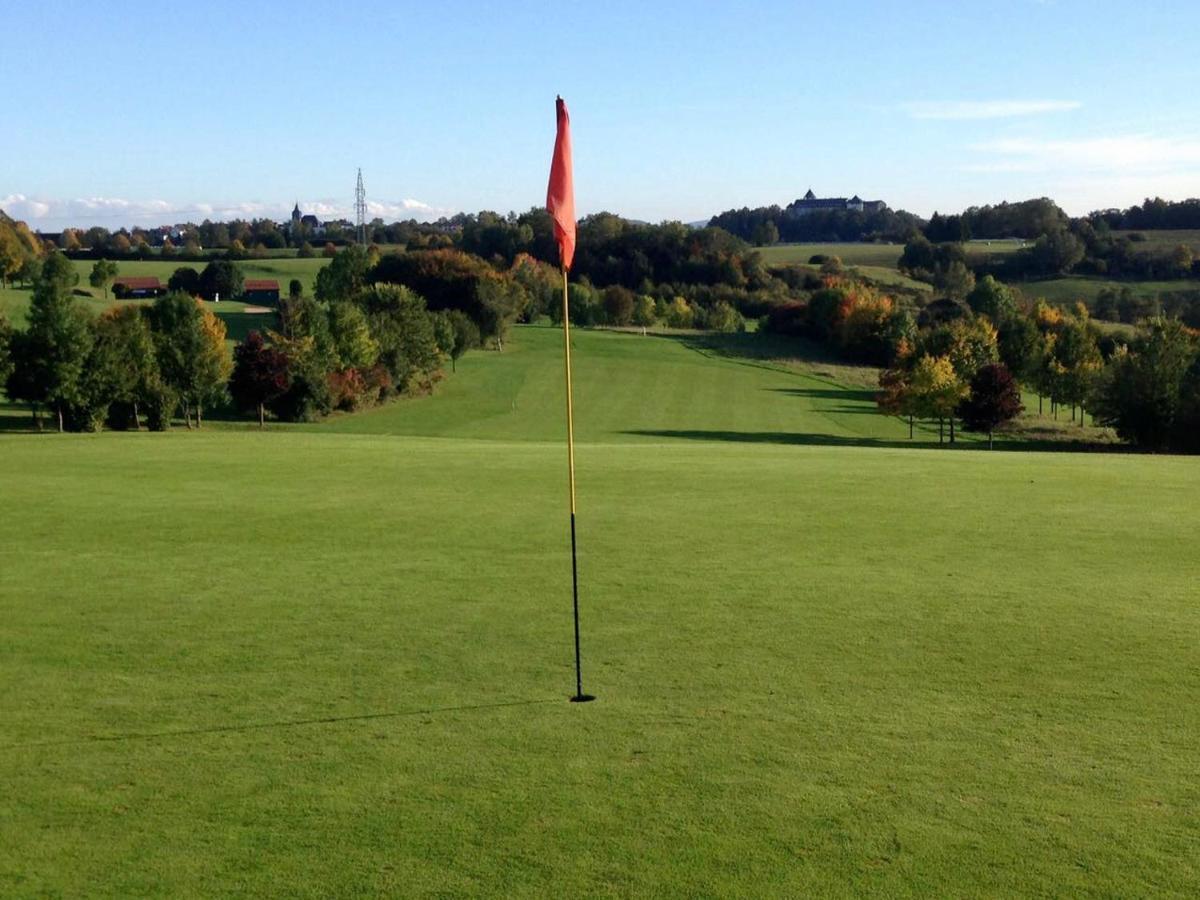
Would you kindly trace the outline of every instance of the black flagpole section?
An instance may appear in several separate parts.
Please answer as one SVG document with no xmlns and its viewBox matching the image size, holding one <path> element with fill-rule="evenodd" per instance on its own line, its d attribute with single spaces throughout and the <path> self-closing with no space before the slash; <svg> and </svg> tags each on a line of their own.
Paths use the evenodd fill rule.
<svg viewBox="0 0 1200 900">
<path fill-rule="evenodd" d="M 575 481 L 574 462 L 572 385 L 571 376 L 568 292 L 567 270 L 563 268 L 563 318 L 564 340 L 564 366 L 565 374 L 569 476 L 570 523 L 572 566 L 573 600 L 576 681 L 576 694 L 571 698 L 571 702 L 586 702 L 596 699 L 591 695 L 585 694 L 582 688 L 577 561 Z"/>
</svg>

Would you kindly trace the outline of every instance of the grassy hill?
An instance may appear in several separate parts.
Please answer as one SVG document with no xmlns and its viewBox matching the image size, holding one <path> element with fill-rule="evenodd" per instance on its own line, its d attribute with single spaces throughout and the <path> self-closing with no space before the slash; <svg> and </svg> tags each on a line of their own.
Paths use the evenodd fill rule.
<svg viewBox="0 0 1200 900">
<path fill-rule="evenodd" d="M 876 414 L 872 389 L 845 387 L 811 369 L 800 371 L 781 364 L 734 355 L 753 341 L 695 335 L 646 335 L 577 329 L 573 332 L 577 438 L 584 441 L 617 442 L 656 440 L 675 432 L 682 436 L 724 433 L 750 440 L 770 440 L 773 435 L 789 442 L 811 439 L 853 442 L 895 441 L 907 437 L 907 426 Z M 546 327 L 519 327 L 503 353 L 485 351 L 469 354 L 433 396 L 404 401 L 311 426 L 322 431 L 512 440 L 556 441 L 564 438 L 561 329 Z"/>
<path fill-rule="evenodd" d="M 915 441 L 909 441 L 907 423 L 878 414 L 874 398 L 877 390 L 876 370 L 838 364 L 819 345 L 747 335 L 647 334 L 576 329 L 572 332 L 578 439 L 599 442 L 640 442 L 685 439 L 752 443 L 890 445 L 907 447 L 938 442 L 936 425 L 917 423 Z M 561 331 L 550 326 L 519 327 L 503 353 L 480 351 L 469 354 L 432 396 L 412 399 L 302 427 L 323 431 L 508 440 L 560 440 L 564 437 Z M 1022 418 L 1007 441 L 1018 446 L 1030 440 L 1111 441 L 1106 430 L 1068 425 L 1031 414 Z M 974 446 L 985 437 L 960 434 L 964 446 Z M 1025 405 L 1036 411 L 1036 398 L 1028 397 Z"/>
<path fill-rule="evenodd" d="M 1200 877 L 1194 746 L 1200 729 L 1193 511 L 1200 499 L 1200 459 L 1126 455 L 900 449 L 901 425 L 868 412 L 868 400 L 825 380 L 819 360 L 797 368 L 736 356 L 738 345 L 696 349 L 690 339 L 579 332 L 577 345 L 581 572 L 585 687 L 600 699 L 583 707 L 565 702 L 573 686 L 564 452 L 557 332 L 525 328 L 504 353 L 471 353 L 435 396 L 316 426 L 198 433 L 0 436 L 7 477 L 0 480 L 0 723 L 0 895 L 678 894 L 745 895 L 1191 894 Z"/>
<path fill-rule="evenodd" d="M 898 244 L 844 243 L 807 243 L 803 244 L 782 244 L 758 250 L 769 264 L 806 264 L 814 254 L 837 255 L 847 267 L 855 267 L 863 275 L 880 284 L 929 291 L 932 287 L 899 274 L 898 263 L 904 246 Z M 1153 297 L 1172 291 L 1197 290 L 1200 285 L 1195 279 L 1152 281 L 1134 281 L 1085 276 L 1065 276 L 1056 278 L 1018 282 L 1014 285 L 1030 298 L 1043 298 L 1054 304 L 1069 305 L 1082 301 L 1091 306 L 1102 289 L 1127 287 L 1137 296 Z M 1183 242 L 1200 252 L 1200 231 L 1172 230 L 1138 232 L 1146 239 L 1135 245 L 1140 251 L 1165 251 Z M 1020 249 L 1022 242 L 1014 240 L 968 241 L 967 253 L 976 258 L 1006 254 Z"/>
</svg>

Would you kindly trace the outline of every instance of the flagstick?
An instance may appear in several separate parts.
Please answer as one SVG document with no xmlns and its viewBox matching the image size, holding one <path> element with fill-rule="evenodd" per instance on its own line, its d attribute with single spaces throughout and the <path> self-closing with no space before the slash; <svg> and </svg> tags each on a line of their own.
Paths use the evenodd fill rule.
<svg viewBox="0 0 1200 900">
<path fill-rule="evenodd" d="M 595 699 L 593 696 L 584 694 L 582 688 L 578 588 L 576 536 L 576 503 L 573 428 L 573 410 L 570 353 L 568 276 L 565 267 L 563 272 L 563 318 L 568 460 L 569 468 L 569 490 L 573 596 L 576 684 L 576 694 L 571 698 L 571 702 L 586 702 Z"/>
</svg>

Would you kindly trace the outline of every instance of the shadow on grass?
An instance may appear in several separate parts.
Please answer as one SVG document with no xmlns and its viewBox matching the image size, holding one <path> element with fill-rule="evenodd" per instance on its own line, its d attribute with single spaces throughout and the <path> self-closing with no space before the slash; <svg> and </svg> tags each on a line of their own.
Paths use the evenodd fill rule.
<svg viewBox="0 0 1200 900">
<path fill-rule="evenodd" d="M 875 407 L 877 392 L 869 390 L 851 388 L 850 387 L 838 389 L 786 388 L 766 388 L 771 392 L 809 398 L 828 399 L 846 402 L 851 401 L 858 401 L 870 405 L 869 411 L 876 412 Z M 853 411 L 860 411 L 856 406 Z"/>
<path fill-rule="evenodd" d="M 226 339 L 243 342 L 251 331 L 258 331 L 265 336 L 268 330 L 278 329 L 278 318 L 275 311 L 267 313 L 249 313 L 241 311 L 215 310 L 215 314 L 226 326 Z"/>
<path fill-rule="evenodd" d="M 119 742 L 240 732 L 391 719 L 443 713 L 478 711 L 515 707 L 567 702 L 567 697 L 532 700 L 505 701 L 485 704 L 474 704 L 355 715 L 221 725 L 199 728 L 106 735 L 88 735 L 60 740 L 5 744 L 0 745 L 0 749 L 14 749 L 49 746 L 60 746 L 93 743 Z"/>
<path fill-rule="evenodd" d="M 708 442 L 724 442 L 756 444 L 893 448 L 900 449 L 939 449 L 955 451 L 989 451 L 985 440 L 973 439 L 941 444 L 935 439 L 891 440 L 863 437 L 849 437 L 800 432 L 748 432 L 713 430 L 661 430 L 643 429 L 620 432 L 627 435 Z M 1061 451 L 1072 452 L 1088 451 L 1123 452 L 1124 447 L 1080 442 L 1020 440 L 1007 439 L 999 435 L 994 442 L 994 450 L 1029 452 Z"/>
<path fill-rule="evenodd" d="M 25 435 L 58 434 L 57 420 L 53 411 L 42 410 L 40 416 L 41 428 L 36 425 L 30 408 L 26 405 L 0 400 L 0 434 Z M 238 426 L 242 425 L 259 432 L 257 418 L 252 414 L 241 412 L 228 403 L 224 403 L 204 412 L 204 423 Z M 140 418 L 140 428 L 130 429 L 128 433 L 149 432 L 144 413 Z M 175 417 L 172 422 L 172 430 L 187 431 L 182 418 Z M 111 433 L 127 433 L 121 430 L 105 427 L 103 431 Z M 280 423 L 271 421 L 274 426 Z"/>
<path fill-rule="evenodd" d="M 42 430 L 38 429 L 28 406 L 0 400 L 0 433 L 31 434 L 49 433 L 57 431 L 57 423 L 42 412 Z"/>
</svg>

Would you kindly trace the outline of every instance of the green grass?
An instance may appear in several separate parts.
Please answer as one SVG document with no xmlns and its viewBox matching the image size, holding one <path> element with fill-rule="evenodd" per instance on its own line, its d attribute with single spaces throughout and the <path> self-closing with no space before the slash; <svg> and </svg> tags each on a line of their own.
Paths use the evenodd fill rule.
<svg viewBox="0 0 1200 900">
<path fill-rule="evenodd" d="M 838 256 L 846 266 L 856 266 L 895 271 L 904 248 L 904 244 L 892 243 L 842 243 L 807 243 L 781 244 L 757 249 L 767 263 L 777 265 L 793 263 L 806 264 L 814 254 Z M 967 254 L 982 261 L 982 257 L 1011 253 L 1020 248 L 1023 243 L 1013 240 L 997 240 L 993 241 L 972 241 L 967 244 Z"/>
<path fill-rule="evenodd" d="M 1119 281 L 1114 278 L 1105 278 L 1083 275 L 1070 275 L 1059 278 L 1050 278 L 1044 281 L 1013 282 L 1027 296 L 1048 300 L 1051 304 L 1071 305 L 1081 301 L 1090 306 L 1095 303 L 1098 296 L 1106 287 L 1116 291 L 1126 287 L 1136 296 L 1155 298 L 1160 294 L 1174 290 L 1195 290 L 1200 288 L 1200 283 L 1191 278 L 1184 278 L 1174 281 Z"/>
<path fill-rule="evenodd" d="M 575 428 L 580 439 L 602 442 L 660 442 L 663 438 L 710 439 L 747 443 L 824 444 L 906 446 L 937 444 L 937 426 L 918 423 L 915 442 L 909 442 L 907 424 L 876 412 L 877 370 L 837 363 L 815 343 L 763 339 L 754 335 L 646 335 L 576 329 L 572 343 L 583 360 L 574 373 L 578 414 Z M 564 437 L 561 331 L 549 326 L 519 327 L 503 353 L 479 350 L 466 356 L 432 396 L 407 400 L 301 427 L 322 431 L 480 439 L 556 441 Z M 1008 440 L 1020 446 L 1030 433 L 1043 440 L 1052 420 L 1029 416 Z M 1057 435 L 1072 440 L 1106 440 L 1108 432 L 1090 428 Z M 986 440 L 985 436 L 962 434 L 959 439 L 968 447 Z"/>
<path fill-rule="evenodd" d="M 656 432 L 666 429 L 699 434 L 709 431 L 762 439 L 801 440 L 892 441 L 907 437 L 906 426 L 874 413 L 873 390 L 846 388 L 812 372 L 803 374 L 764 360 L 747 360 L 737 344 L 755 345 L 755 339 L 630 334 L 576 329 L 571 333 L 580 361 L 574 374 L 578 408 L 577 436 L 588 441 L 661 441 Z M 561 330 L 540 326 L 519 328 L 503 353 L 482 350 L 468 355 L 432 396 L 389 404 L 364 413 L 339 417 L 310 427 L 325 431 L 489 439 L 555 441 L 564 437 Z M 738 356 L 725 356 L 710 347 L 734 347 Z"/>
<path fill-rule="evenodd" d="M 1134 252 L 1142 252 L 1151 251 L 1158 252 L 1169 251 L 1181 244 L 1187 245 L 1195 251 L 1200 251 L 1200 229 L 1164 229 L 1154 230 L 1115 231 L 1113 235 L 1128 236 L 1135 233 L 1142 235 L 1145 240 L 1134 242 Z"/>
<path fill-rule="evenodd" d="M 553 329 L 520 329 L 506 353 L 471 353 L 435 396 L 314 427 L 85 436 L 0 435 L 7 476 L 0 483 L 0 895 L 146 896 L 418 894 L 764 896 L 1193 895 L 1200 880 L 1200 785 L 1195 776 L 1200 661 L 1194 511 L 1200 499 L 1200 459 L 1130 455 L 897 449 L 899 424 L 868 413 L 862 396 L 808 374 L 744 356 L 737 340 L 701 351 L 687 340 L 580 331 L 576 336 L 580 534 L 585 686 L 599 701 L 574 706 L 561 386 Z"/>
<path fill-rule="evenodd" d="M 1127 287 L 1134 295 L 1153 298 L 1164 292 L 1200 289 L 1200 283 L 1193 279 L 1154 281 L 1127 281 L 1085 276 L 1066 276 L 1053 279 L 1014 283 L 1026 296 L 1045 299 L 1054 304 L 1071 304 L 1081 301 L 1091 305 L 1102 290 L 1109 289 L 1119 290 Z"/>
<path fill-rule="evenodd" d="M 793 244 L 780 244 L 757 249 L 768 264 L 779 265 L 793 263 L 807 264 L 814 254 L 837 255 L 845 265 L 871 266 L 894 270 L 903 251 L 903 244 L 875 243 L 797 243 Z"/>
<path fill-rule="evenodd" d="M 239 261 L 238 265 L 246 278 L 269 278 L 279 281 L 282 294 L 286 294 L 289 281 L 295 277 L 301 280 L 307 293 L 311 293 L 315 287 L 316 275 L 330 260 L 318 257 L 305 259 L 295 258 L 277 258 Z M 127 276 L 157 276 L 165 284 L 175 269 L 185 265 L 201 270 L 203 263 L 172 260 L 132 260 L 119 262 L 119 274 Z M 91 260 L 74 260 L 73 264 L 79 275 L 77 289 L 82 303 L 97 314 L 115 302 L 137 302 L 133 301 L 116 301 L 110 297 L 106 299 L 103 290 L 91 288 L 87 280 L 93 264 Z M 10 322 L 21 325 L 24 321 L 31 293 L 28 288 L 0 287 L 0 315 L 4 315 Z M 223 303 L 213 309 L 222 310 L 233 337 L 259 325 L 234 319 L 234 313 L 243 307 L 240 303 Z"/>
</svg>

